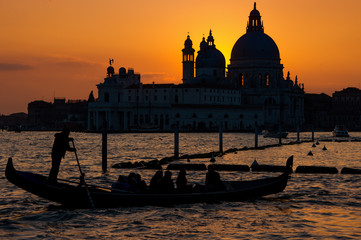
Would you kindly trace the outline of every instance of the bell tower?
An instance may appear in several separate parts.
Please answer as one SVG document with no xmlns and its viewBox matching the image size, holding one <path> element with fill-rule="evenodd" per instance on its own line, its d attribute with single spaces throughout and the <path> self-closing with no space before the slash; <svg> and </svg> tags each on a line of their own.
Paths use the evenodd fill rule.
<svg viewBox="0 0 361 240">
<path fill-rule="evenodd" d="M 191 40 L 189 34 L 186 39 L 184 45 L 185 46 L 183 50 L 182 49 L 183 55 L 183 62 L 182 60 L 183 66 L 183 84 L 191 84 L 192 81 L 194 77 L 194 54 L 195 50 L 192 47 L 193 44 Z"/>
</svg>

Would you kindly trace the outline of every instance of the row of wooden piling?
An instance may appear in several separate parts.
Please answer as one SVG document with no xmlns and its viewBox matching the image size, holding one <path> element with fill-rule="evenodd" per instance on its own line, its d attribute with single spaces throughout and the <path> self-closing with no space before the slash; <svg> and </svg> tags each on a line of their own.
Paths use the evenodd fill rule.
<svg viewBox="0 0 361 240">
<path fill-rule="evenodd" d="M 181 167 L 190 170 L 205 170 L 206 166 L 203 164 L 171 164 L 172 161 L 180 159 L 188 159 L 188 160 L 196 158 L 212 158 L 215 156 L 221 156 L 227 153 L 237 153 L 237 151 L 265 149 L 271 147 L 276 147 L 284 145 L 290 145 L 308 142 L 314 142 L 314 131 L 312 130 L 311 140 L 306 140 L 300 141 L 299 136 L 299 128 L 297 132 L 297 140 L 293 142 L 283 143 L 280 137 L 279 139 L 279 143 L 258 147 L 258 132 L 256 128 L 255 133 L 255 146 L 249 148 L 246 146 L 242 148 L 234 148 L 223 151 L 223 131 L 221 126 L 219 129 L 219 151 L 201 154 L 185 155 L 179 157 L 179 132 L 177 128 L 174 132 L 174 156 L 164 158 L 160 160 L 155 159 L 147 162 L 142 161 L 133 163 L 131 162 L 120 163 L 112 166 L 114 168 L 129 168 L 152 169 L 162 169 L 162 165 L 168 164 L 167 168 L 171 169 L 182 165 Z M 253 172 L 281 172 L 285 171 L 285 166 L 265 165 L 259 165 L 250 167 L 246 165 L 211 164 L 216 170 L 225 171 L 249 171 L 252 169 Z M 298 166 L 295 171 L 297 173 L 338 173 L 337 168 L 333 167 L 311 166 Z M 102 134 L 102 168 L 103 172 L 107 172 L 107 137 L 106 124 L 105 122 Z M 357 169 L 345 167 L 341 171 L 341 173 L 357 174 L 361 174 L 361 169 Z M 329 139 L 319 140 L 322 141 L 361 141 L 360 139 L 342 140 Z"/>
</svg>

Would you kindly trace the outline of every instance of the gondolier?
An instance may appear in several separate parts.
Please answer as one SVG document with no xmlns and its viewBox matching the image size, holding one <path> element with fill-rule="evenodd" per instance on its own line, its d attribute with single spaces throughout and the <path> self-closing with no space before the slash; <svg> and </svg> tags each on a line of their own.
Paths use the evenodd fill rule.
<svg viewBox="0 0 361 240">
<path fill-rule="evenodd" d="M 66 127 L 64 127 L 63 131 L 54 135 L 55 137 L 54 143 L 53 145 L 51 157 L 52 157 L 52 165 L 49 176 L 49 180 L 52 181 L 56 182 L 57 181 L 57 177 L 59 170 L 61 159 L 64 158 L 66 151 L 76 152 L 75 151 L 77 150 L 75 148 L 71 148 L 69 144 L 70 141 L 73 141 L 73 138 L 69 138 L 70 130 Z"/>
</svg>

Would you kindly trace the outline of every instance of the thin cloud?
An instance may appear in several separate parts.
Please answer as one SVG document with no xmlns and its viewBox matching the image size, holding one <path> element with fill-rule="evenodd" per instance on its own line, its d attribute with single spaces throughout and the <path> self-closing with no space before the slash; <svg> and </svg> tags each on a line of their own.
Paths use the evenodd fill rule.
<svg viewBox="0 0 361 240">
<path fill-rule="evenodd" d="M 75 68 L 73 67 L 80 68 L 87 68 L 92 67 L 96 65 L 100 65 L 99 63 L 95 63 L 95 62 L 84 59 L 71 56 L 58 55 L 54 55 L 44 59 L 44 62 L 47 64 L 53 65 L 57 67 L 66 68 Z"/>
<path fill-rule="evenodd" d="M 30 65 L 14 63 L 0 63 L 0 71 L 19 71 L 30 70 L 34 69 L 34 67 Z"/>
</svg>

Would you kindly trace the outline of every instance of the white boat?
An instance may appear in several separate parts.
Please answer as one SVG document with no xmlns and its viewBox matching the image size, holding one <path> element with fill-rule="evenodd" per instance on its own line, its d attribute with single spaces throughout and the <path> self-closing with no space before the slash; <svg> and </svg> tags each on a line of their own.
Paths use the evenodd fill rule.
<svg viewBox="0 0 361 240">
<path fill-rule="evenodd" d="M 349 137 L 349 134 L 346 128 L 342 125 L 336 125 L 333 131 L 333 133 L 332 131 L 334 137 Z"/>
</svg>

